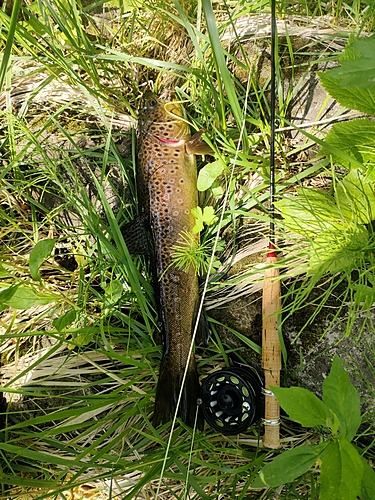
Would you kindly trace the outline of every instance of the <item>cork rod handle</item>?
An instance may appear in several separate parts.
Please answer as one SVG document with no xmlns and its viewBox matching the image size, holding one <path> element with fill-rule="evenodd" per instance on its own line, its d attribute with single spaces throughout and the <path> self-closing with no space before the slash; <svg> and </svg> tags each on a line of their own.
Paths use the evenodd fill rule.
<svg viewBox="0 0 375 500">
<path fill-rule="evenodd" d="M 262 366 L 264 371 L 265 383 L 265 408 L 264 425 L 263 446 L 270 448 L 278 448 L 280 445 L 280 425 L 279 421 L 280 413 L 280 408 L 277 400 L 270 389 L 270 386 L 280 386 L 281 354 L 281 349 L 278 328 L 278 321 L 281 308 L 281 290 L 279 276 L 279 270 L 276 268 L 270 268 L 265 270 L 263 293 L 262 315 L 263 319 L 262 336 Z M 273 264 L 277 262 L 277 258 L 272 251 L 272 255 L 267 256 L 266 264 Z"/>
</svg>

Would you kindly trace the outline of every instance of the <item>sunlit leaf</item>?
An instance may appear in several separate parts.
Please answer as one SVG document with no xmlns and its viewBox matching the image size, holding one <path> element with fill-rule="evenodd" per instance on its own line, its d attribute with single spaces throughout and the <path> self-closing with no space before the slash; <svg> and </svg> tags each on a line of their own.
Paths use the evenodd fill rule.
<svg viewBox="0 0 375 500">
<path fill-rule="evenodd" d="M 329 375 L 324 379 L 323 386 L 323 400 L 327 408 L 331 409 L 337 416 L 340 422 L 340 435 L 344 436 L 350 441 L 353 439 L 361 422 L 360 399 L 356 390 L 350 382 L 348 373 L 344 370 L 341 359 L 336 355 L 333 360 L 332 366 Z"/>
<path fill-rule="evenodd" d="M 271 387 L 282 409 L 287 412 L 290 418 L 295 421 L 306 427 L 323 426 L 328 427 L 330 423 L 330 415 L 327 406 L 314 394 L 310 391 L 306 389 L 298 387 L 283 388 L 277 387 Z"/>
<path fill-rule="evenodd" d="M 55 244 L 55 239 L 45 239 L 37 242 L 33 249 L 31 250 L 30 255 L 29 268 L 30 266 L 30 274 L 34 280 L 39 280 L 41 279 L 40 275 L 39 270 L 44 261 L 50 256 Z"/>
<path fill-rule="evenodd" d="M 45 305 L 56 301 L 58 298 L 56 295 L 39 291 L 31 287 L 21 285 L 13 288 L 11 292 L 7 291 L 9 294 L 8 298 L 0 295 L 0 303 L 9 307 L 20 310 L 26 310 L 32 307 L 36 306 Z"/>
<path fill-rule="evenodd" d="M 360 496 L 361 500 L 373 500 L 375 497 L 375 472 L 366 460 L 362 457 L 363 464 L 364 470 L 362 484 L 361 494 Z"/>
<path fill-rule="evenodd" d="M 328 93 L 342 105 L 350 109 L 355 109 L 370 115 L 375 115 L 375 39 L 370 37 L 364 38 L 350 42 L 346 47 L 343 55 L 340 59 L 340 66 L 331 69 L 323 73 L 319 73 L 319 77 L 323 86 Z"/>
<path fill-rule="evenodd" d="M 123 284 L 118 280 L 112 280 L 109 284 L 104 287 L 106 305 L 109 306 L 107 305 L 115 304 L 120 298 L 124 290 Z"/>
<path fill-rule="evenodd" d="M 253 488 L 259 488 L 267 486 L 276 487 L 288 483 L 308 471 L 320 457 L 327 443 L 323 443 L 319 445 L 298 446 L 279 455 L 273 458 L 272 462 L 266 465 L 261 471 L 258 477 L 252 485 Z"/>
<path fill-rule="evenodd" d="M 199 171 L 197 185 L 199 191 L 204 191 L 210 188 L 217 178 L 222 172 L 224 167 L 221 161 L 217 160 L 216 162 L 210 163 L 206 165 Z"/>
<path fill-rule="evenodd" d="M 337 183 L 335 197 L 340 213 L 349 221 L 354 220 L 358 223 L 367 224 L 375 219 L 375 194 L 374 190 L 375 184 L 368 179 L 365 178 L 365 174 L 358 169 L 355 169 L 345 176 L 341 181 Z M 373 139 L 375 142 L 375 134 Z"/>
<path fill-rule="evenodd" d="M 205 224 L 209 226 L 213 224 L 217 219 L 214 208 L 212 206 L 208 206 L 204 207 L 203 212 L 201 208 L 202 207 L 198 207 L 191 209 L 191 213 L 196 219 L 196 223 L 192 231 L 194 234 L 198 233 L 203 230 Z"/>
<path fill-rule="evenodd" d="M 375 121 L 363 118 L 340 123 L 334 124 L 326 136 L 323 142 L 332 145 L 342 152 L 346 153 L 364 165 L 364 168 L 375 161 L 375 155 L 374 148 L 367 147 L 375 142 Z M 353 167 L 348 160 L 329 151 L 323 147 L 321 152 L 331 155 L 335 163 L 342 165 L 348 168 L 353 168 Z M 356 164 L 354 168 L 358 168 Z"/>
<path fill-rule="evenodd" d="M 76 314 L 77 314 L 75 309 L 71 309 L 67 311 L 63 314 L 63 315 L 53 320 L 52 324 L 56 329 L 56 330 L 60 332 L 73 323 L 73 322 L 76 318 Z"/>
<path fill-rule="evenodd" d="M 329 443 L 324 452 L 320 479 L 321 487 L 320 492 L 321 496 L 321 500 L 356 500 L 361 490 L 361 482 L 364 471 L 364 465 L 362 460 L 354 446 L 345 438 L 341 436 Z"/>
<path fill-rule="evenodd" d="M 329 74 L 339 81 L 342 87 L 349 88 L 373 89 L 375 84 L 375 39 L 371 37 L 366 37 L 350 42 L 346 47 L 344 53 L 340 58 L 340 66 L 329 70 Z"/>
</svg>

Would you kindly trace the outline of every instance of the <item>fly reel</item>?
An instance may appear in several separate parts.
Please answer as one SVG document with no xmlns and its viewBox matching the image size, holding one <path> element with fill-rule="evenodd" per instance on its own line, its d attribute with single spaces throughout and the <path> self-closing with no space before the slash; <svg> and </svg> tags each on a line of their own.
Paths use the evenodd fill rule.
<svg viewBox="0 0 375 500">
<path fill-rule="evenodd" d="M 260 418 L 264 413 L 264 398 L 262 394 L 262 381 L 258 373 L 250 367 L 243 367 L 235 366 L 215 372 L 210 375 L 203 381 L 201 391 L 201 403 L 200 407 L 203 413 L 204 417 L 211 427 L 225 435 L 234 435 L 246 431 L 249 426 Z"/>
</svg>

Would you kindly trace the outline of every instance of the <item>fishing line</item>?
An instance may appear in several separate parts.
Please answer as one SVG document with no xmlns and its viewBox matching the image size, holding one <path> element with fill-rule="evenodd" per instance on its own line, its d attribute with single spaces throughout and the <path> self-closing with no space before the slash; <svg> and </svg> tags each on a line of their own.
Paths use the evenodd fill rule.
<svg viewBox="0 0 375 500">
<path fill-rule="evenodd" d="M 207 291 L 211 272 L 215 258 L 215 254 L 219 240 L 222 223 L 224 219 L 227 204 L 229 196 L 230 190 L 226 189 L 222 204 L 222 207 L 218 224 L 218 228 L 216 234 L 209 264 L 197 312 L 197 316 L 192 335 L 192 339 L 188 355 L 188 360 L 190 360 L 193 352 L 195 340 L 198 328 L 200 315 L 202 314 L 204 301 Z M 172 421 L 171 429 L 166 448 L 156 493 L 155 500 L 159 499 L 160 490 L 165 470 L 173 435 L 173 431 L 175 426 L 179 407 L 182 396 L 184 384 L 187 376 L 188 366 L 188 362 L 187 362 L 182 380 L 176 409 Z M 245 129 L 246 121 L 244 116 L 241 128 L 238 142 L 230 173 L 228 184 L 230 186 L 233 178 L 236 161 L 239 155 L 243 136 Z M 248 100 L 250 83 L 250 79 L 249 77 L 247 84 L 244 103 L 244 110 L 246 110 Z M 218 151 L 214 151 L 218 156 L 225 165 L 224 160 Z M 198 414 L 198 404 L 197 406 L 197 416 Z"/>
<path fill-rule="evenodd" d="M 190 469 L 191 468 L 192 456 L 194 447 L 195 437 L 197 427 L 198 417 L 199 407 L 198 404 L 196 407 L 196 411 L 194 424 L 192 437 L 191 442 L 191 446 L 190 446 L 188 463 L 186 469 L 186 474 L 185 485 L 182 499 L 187 499 L 188 489 L 188 481 Z"/>
</svg>

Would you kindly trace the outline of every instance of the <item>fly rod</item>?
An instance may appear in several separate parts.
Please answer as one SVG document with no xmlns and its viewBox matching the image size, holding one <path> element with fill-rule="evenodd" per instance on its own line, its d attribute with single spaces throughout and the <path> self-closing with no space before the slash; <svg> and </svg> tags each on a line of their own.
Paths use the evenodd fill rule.
<svg viewBox="0 0 375 500">
<path fill-rule="evenodd" d="M 277 35 L 276 20 L 276 0 L 271 0 L 271 85 L 270 108 L 270 215 L 269 242 L 264 279 L 262 305 L 262 367 L 264 372 L 265 384 L 264 391 L 265 399 L 264 432 L 262 442 L 264 447 L 275 448 L 280 447 L 280 408 L 277 400 L 269 387 L 273 386 L 280 386 L 281 354 L 281 349 L 279 337 L 278 319 L 281 308 L 281 291 L 278 268 L 275 266 L 277 259 L 275 240 L 275 210 L 274 206 L 275 196 L 275 118 L 276 96 L 276 39 Z"/>
</svg>

